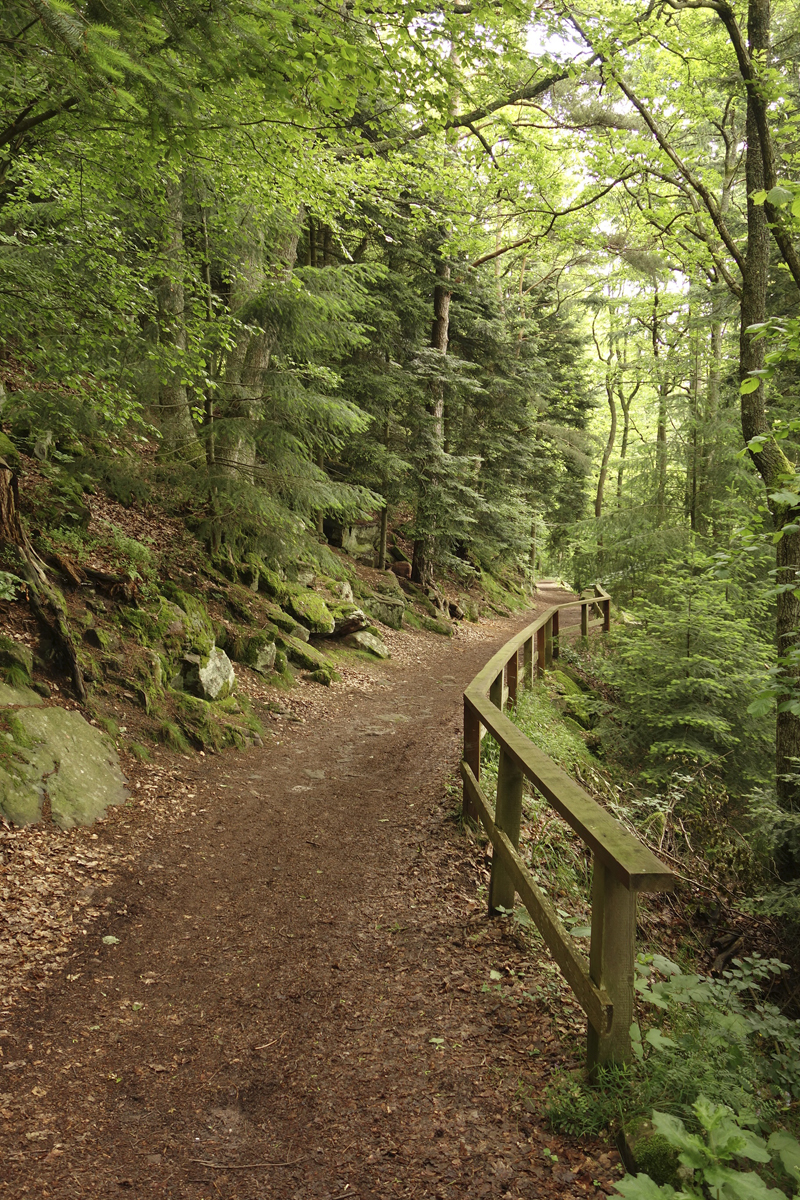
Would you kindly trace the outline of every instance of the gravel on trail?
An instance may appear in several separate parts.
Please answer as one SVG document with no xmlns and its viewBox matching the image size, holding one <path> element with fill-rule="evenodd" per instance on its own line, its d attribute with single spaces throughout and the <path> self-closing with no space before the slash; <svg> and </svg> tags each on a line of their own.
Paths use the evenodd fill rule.
<svg viewBox="0 0 800 1200">
<path fill-rule="evenodd" d="M 610 1194 L 620 1173 L 618 1154 L 602 1144 L 553 1135 L 540 1115 L 543 1092 L 555 1071 L 581 1067 L 584 1019 L 543 948 L 531 954 L 509 920 L 486 917 L 487 846 L 457 825 L 462 690 L 491 654 L 534 614 L 458 627 L 455 638 L 386 630 L 392 659 L 351 669 L 333 689 L 307 684 L 285 695 L 264 747 L 191 758 L 160 751 L 154 764 L 129 764 L 133 799 L 90 830 L 5 829 L 0 837 L 0 968 L 0 1196 L 90 1199 L 129 1195 L 197 1200 L 342 1200 L 346 1197 L 550 1198 Z M 565 596 L 550 589 L 534 611 Z"/>
</svg>

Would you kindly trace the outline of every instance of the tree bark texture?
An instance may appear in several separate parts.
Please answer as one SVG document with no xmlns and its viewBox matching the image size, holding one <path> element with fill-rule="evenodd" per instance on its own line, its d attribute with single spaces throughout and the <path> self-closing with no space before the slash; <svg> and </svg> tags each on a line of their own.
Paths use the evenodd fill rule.
<svg viewBox="0 0 800 1200">
<path fill-rule="evenodd" d="M 158 423 L 162 438 L 162 450 L 168 457 L 194 459 L 200 457 L 201 451 L 196 430 L 192 420 L 186 384 L 183 380 L 183 360 L 187 347 L 185 312 L 183 221 L 183 190 L 181 181 L 166 175 L 164 185 L 166 207 L 161 250 L 164 269 L 157 286 L 159 345 L 165 348 L 166 356 L 173 360 L 165 370 L 165 381 L 159 386 Z"/>
<path fill-rule="evenodd" d="M 434 524 L 437 504 L 438 474 L 434 464 L 422 480 L 416 519 L 423 529 L 413 546 L 411 579 L 424 587 L 431 582 L 433 552 L 435 545 L 435 536 L 427 530 Z M 450 264 L 438 259 L 436 271 L 438 281 L 434 289 L 431 347 L 446 358 L 449 342 L 449 316 L 451 296 L 450 280 L 451 276 Z M 434 380 L 431 386 L 431 397 L 429 412 L 432 419 L 433 455 L 438 457 L 444 447 L 444 408 L 445 404 L 444 385 L 441 380 Z"/>
<path fill-rule="evenodd" d="M 609 368 L 606 379 L 606 391 L 610 414 L 610 429 L 604 450 L 599 474 L 594 506 L 595 518 L 599 520 L 602 514 L 604 491 L 608 470 L 608 466 L 615 443 L 617 427 L 617 409 L 614 391 L 614 380 Z"/>
<path fill-rule="evenodd" d="M 744 381 L 763 366 L 765 346 L 748 332 L 750 326 L 764 321 L 766 316 L 770 242 L 768 215 L 764 206 L 752 203 L 752 194 L 763 189 L 766 181 L 765 158 L 771 163 L 771 146 L 763 146 L 758 98 L 750 87 L 748 94 L 746 129 L 747 242 L 740 309 L 740 379 Z M 760 435 L 766 439 L 751 455 L 769 493 L 780 489 L 795 472 L 772 436 L 765 405 L 764 385 L 760 382 L 757 388 L 741 397 L 742 432 L 746 442 Z M 800 534 L 787 532 L 777 544 L 776 558 L 778 586 L 794 585 L 778 594 L 776 604 L 776 642 L 779 655 L 785 655 L 800 644 L 800 602 L 794 597 L 794 589 L 800 582 Z M 800 760 L 800 719 L 790 712 L 782 711 L 779 697 L 776 725 L 776 787 L 780 804 L 789 809 L 800 808 Z M 751 0 L 748 11 L 748 45 L 751 59 L 768 56 L 770 44 L 770 0 Z M 768 500 L 777 529 L 794 522 L 799 514 Z M 788 694 L 800 686 L 800 667 L 789 664 L 783 672 Z"/>
<path fill-rule="evenodd" d="M 4 459 L 0 459 L 0 542 L 12 546 L 19 557 L 21 569 L 28 583 L 30 603 L 70 672 L 76 694 L 83 705 L 88 702 L 88 693 L 78 657 L 77 648 L 69 627 L 69 620 L 61 595 L 48 581 L 43 565 L 36 554 L 21 523 L 19 510 L 17 478 Z"/>
<path fill-rule="evenodd" d="M 224 419 L 217 436 L 216 457 L 221 469 L 232 475 L 252 475 L 256 462 L 256 442 L 257 426 L 262 413 L 266 376 L 278 333 L 273 329 L 249 328 L 241 331 L 234 346 L 227 356 L 223 376 L 223 405 L 221 415 Z M 231 296 L 231 308 L 235 312 L 257 298 L 265 290 L 271 278 L 286 280 L 290 277 L 296 261 L 298 241 L 306 210 L 302 207 L 291 223 L 278 249 L 276 270 L 270 270 L 260 233 L 254 231 L 252 247 L 239 264 Z"/>
</svg>

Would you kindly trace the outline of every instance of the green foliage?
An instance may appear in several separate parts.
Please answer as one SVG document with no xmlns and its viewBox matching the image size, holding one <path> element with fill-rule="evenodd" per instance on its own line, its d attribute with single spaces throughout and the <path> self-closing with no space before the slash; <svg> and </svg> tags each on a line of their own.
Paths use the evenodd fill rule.
<svg viewBox="0 0 800 1200">
<path fill-rule="evenodd" d="M 710 1092 L 705 1085 L 699 1088 L 707 1095 L 742 1096 L 738 1109 L 775 1111 L 788 1094 L 800 1099 L 800 1023 L 783 1015 L 778 1007 L 759 998 L 763 984 L 789 968 L 775 959 L 765 960 L 754 956 L 737 960 L 717 978 L 682 973 L 678 967 L 662 958 L 642 963 L 636 989 L 641 999 L 669 1013 L 671 1022 L 684 1023 L 682 1032 L 677 1027 L 669 1043 L 650 1036 L 650 1044 L 669 1059 L 690 1061 L 697 1058 L 716 1061 L 716 1084 Z M 653 966 L 668 976 L 662 982 L 652 980 Z"/>
<path fill-rule="evenodd" d="M 552 1127 L 573 1137 L 584 1138 L 597 1137 L 620 1127 L 629 1108 L 634 1079 L 631 1069 L 624 1065 L 611 1065 L 600 1068 L 595 1086 L 588 1086 L 584 1080 L 566 1072 L 556 1076 L 546 1089 L 542 1109 L 544 1116 Z"/>
<path fill-rule="evenodd" d="M 695 557 L 685 566 L 674 560 L 649 579 L 649 595 L 630 605 L 636 622 L 616 627 L 613 637 L 614 655 L 603 660 L 602 673 L 622 706 L 613 717 L 616 737 L 621 732 L 632 756 L 641 761 L 651 779 L 663 779 L 680 765 L 703 768 L 711 766 L 731 780 L 757 780 L 766 774 L 771 731 L 763 716 L 747 711 L 754 697 L 763 689 L 766 667 L 774 654 L 755 620 L 758 609 L 749 617 L 741 614 L 728 594 L 728 586 L 710 571 L 705 559 Z"/>
<path fill-rule="evenodd" d="M 741 1169 L 742 1159 L 767 1168 L 769 1181 L 800 1183 L 800 1144 L 784 1130 L 776 1131 L 767 1142 L 747 1128 L 749 1122 L 726 1105 L 713 1103 L 701 1095 L 693 1105 L 694 1116 L 701 1133 L 690 1132 L 681 1120 L 671 1114 L 654 1111 L 652 1117 L 654 1128 L 667 1144 L 676 1150 L 686 1179 L 677 1190 L 669 1183 L 659 1184 L 645 1173 L 627 1177 L 617 1184 L 617 1191 L 628 1200 L 688 1200 L 706 1198 L 713 1200 L 780 1200 L 787 1194 L 782 1187 L 771 1187 L 757 1171 Z"/>
<path fill-rule="evenodd" d="M 49 530 L 41 539 L 49 548 L 72 559 L 79 566 L 99 556 L 108 561 L 110 572 L 119 574 L 140 585 L 146 594 L 152 598 L 156 596 L 155 588 L 158 560 L 151 547 L 128 536 L 110 521 L 101 520 L 97 522 L 100 532 L 91 535 L 81 529 L 55 527 Z"/>
<path fill-rule="evenodd" d="M 629 1065 L 600 1067 L 592 1086 L 570 1074 L 559 1076 L 547 1090 L 543 1110 L 553 1127 L 576 1136 L 594 1136 L 605 1130 L 634 1129 L 656 1108 L 698 1130 L 696 1106 L 702 1097 L 714 1105 L 731 1105 L 746 1125 L 764 1131 L 776 1126 L 800 1092 L 800 1025 L 759 996 L 763 985 L 787 968 L 776 960 L 738 959 L 718 979 L 685 973 L 661 956 L 648 955 L 637 961 L 637 997 L 664 1013 L 664 1026 L 650 1026 L 643 1036 L 637 1024 L 631 1030 L 636 1059 Z"/>
</svg>

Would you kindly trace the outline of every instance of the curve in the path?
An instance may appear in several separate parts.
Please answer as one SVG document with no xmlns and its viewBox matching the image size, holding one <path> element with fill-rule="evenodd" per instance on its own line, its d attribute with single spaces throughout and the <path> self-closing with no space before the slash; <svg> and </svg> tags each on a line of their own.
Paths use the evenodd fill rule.
<svg viewBox="0 0 800 1200">
<path fill-rule="evenodd" d="M 343 711 L 325 727 L 297 726 L 279 745 L 186 765 L 196 793 L 196 817 L 136 861 L 115 890 L 118 944 L 92 946 L 8 1025 L 18 1067 L 1 1077 L 0 1196 L 229 1198 L 466 1197 L 582 1196 L 610 1165 L 561 1140 L 555 1159 L 541 1152 L 548 1138 L 525 1106 L 525 1088 L 537 1088 L 555 1063 L 572 1061 L 567 1043 L 581 1027 L 580 1016 L 549 974 L 525 984 L 531 966 L 501 925 L 487 921 L 475 889 L 483 853 L 448 821 L 448 795 L 460 755 L 462 689 L 491 654 L 534 614 L 493 624 L 490 637 L 480 642 L 419 638 L 419 667 L 387 663 L 368 695 L 350 694 Z M 514 995 L 510 1000 L 490 980 L 487 963 L 500 970 Z M 539 608 L 553 602 L 549 588 Z"/>
</svg>

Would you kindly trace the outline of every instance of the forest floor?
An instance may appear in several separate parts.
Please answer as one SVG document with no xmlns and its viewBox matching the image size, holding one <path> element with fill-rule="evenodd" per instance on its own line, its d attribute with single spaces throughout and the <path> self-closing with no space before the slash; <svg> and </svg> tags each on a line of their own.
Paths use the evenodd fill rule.
<svg viewBox="0 0 800 1200">
<path fill-rule="evenodd" d="M 131 800 L 89 831 L 17 830 L 6 844 L 27 869 L 46 873 L 51 840 L 60 837 L 74 890 L 50 909 L 71 908 L 69 933 L 48 938 L 46 919 L 18 943 L 18 985 L 0 1011 L 0 1197 L 82 1198 L 131 1196 L 217 1200 L 465 1197 L 550 1198 L 610 1193 L 621 1172 L 616 1151 L 549 1133 L 541 1115 L 542 1096 L 555 1071 L 581 1068 L 585 1021 L 546 953 L 530 954 L 510 920 L 486 917 L 486 846 L 456 822 L 462 690 L 491 654 L 541 608 L 566 595 L 540 592 L 535 613 L 459 628 L 454 638 L 405 631 L 391 635 L 392 660 L 364 665 L 341 686 L 295 688 L 264 747 L 191 758 L 160 750 L 154 763 L 134 765 Z"/>
</svg>

